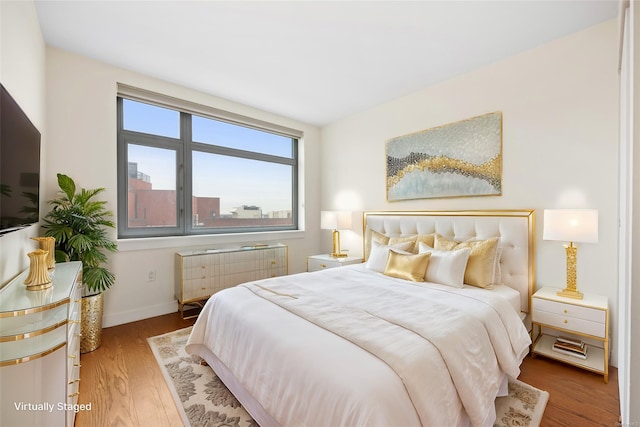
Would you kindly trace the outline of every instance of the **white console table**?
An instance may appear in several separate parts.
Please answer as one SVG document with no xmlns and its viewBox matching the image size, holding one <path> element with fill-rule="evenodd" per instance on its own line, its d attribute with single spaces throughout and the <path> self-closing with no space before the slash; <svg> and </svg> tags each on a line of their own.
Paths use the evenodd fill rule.
<svg viewBox="0 0 640 427">
<path fill-rule="evenodd" d="M 278 244 L 270 245 L 262 245 L 180 252 L 176 254 L 176 267 L 175 294 L 178 301 L 179 310 L 184 318 L 184 305 L 189 304 L 201 305 L 214 293 L 226 288 L 245 282 L 288 274 L 288 249 L 286 245 Z"/>
<path fill-rule="evenodd" d="M 29 271 L 24 271 L 0 290 L 0 396 L 0 426 L 73 426 L 78 405 L 80 369 L 80 330 L 81 300 L 80 287 L 82 262 L 58 263 L 52 274 L 53 284 L 48 290 L 28 291 L 23 283 Z"/>
</svg>

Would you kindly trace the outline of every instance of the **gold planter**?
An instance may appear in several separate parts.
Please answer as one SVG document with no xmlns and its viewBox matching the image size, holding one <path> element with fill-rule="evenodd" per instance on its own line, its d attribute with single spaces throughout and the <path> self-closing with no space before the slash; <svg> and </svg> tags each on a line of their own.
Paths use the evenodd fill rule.
<svg viewBox="0 0 640 427">
<path fill-rule="evenodd" d="M 82 297 L 81 329 L 80 353 L 86 353 L 93 351 L 99 347 L 101 343 L 102 322 L 103 314 L 103 292 L 96 295 Z"/>
</svg>

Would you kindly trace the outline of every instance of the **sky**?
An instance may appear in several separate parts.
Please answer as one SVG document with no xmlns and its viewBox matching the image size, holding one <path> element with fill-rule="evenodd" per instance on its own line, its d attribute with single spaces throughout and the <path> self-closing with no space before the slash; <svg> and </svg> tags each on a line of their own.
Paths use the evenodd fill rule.
<svg viewBox="0 0 640 427">
<path fill-rule="evenodd" d="M 233 208 L 243 205 L 256 205 L 261 207 L 264 213 L 280 210 L 291 210 L 291 166 L 260 161 L 219 155 L 197 151 L 192 157 L 193 183 L 193 192 L 196 197 L 220 197 L 222 214 L 229 213 Z M 246 150 L 288 158 L 292 157 L 291 139 L 281 136 L 238 126 L 202 117 L 193 116 L 192 132 L 194 141 L 225 147 L 233 146 Z M 124 129 L 154 134 L 176 139 L 180 138 L 180 113 L 175 111 L 124 99 Z M 149 176 L 153 189 L 176 190 L 176 151 L 170 146 L 166 148 L 150 147 L 129 143 L 128 161 L 138 163 L 138 171 Z M 176 148 L 181 146 L 181 142 L 176 140 Z"/>
</svg>

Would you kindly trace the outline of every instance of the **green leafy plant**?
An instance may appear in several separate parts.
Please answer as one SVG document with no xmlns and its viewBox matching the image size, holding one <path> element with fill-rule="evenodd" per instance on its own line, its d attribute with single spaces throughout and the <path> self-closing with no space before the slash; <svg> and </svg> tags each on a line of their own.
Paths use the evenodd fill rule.
<svg viewBox="0 0 640 427">
<path fill-rule="evenodd" d="M 94 200 L 94 197 L 106 189 L 100 188 L 88 190 L 83 188 L 77 192 L 74 180 L 65 174 L 57 174 L 58 184 L 60 188 L 58 197 L 47 202 L 52 206 L 52 210 L 44 218 L 45 235 L 54 237 L 56 241 L 56 261 L 83 261 L 83 281 L 89 291 L 94 294 L 100 293 L 106 290 L 114 284 L 115 276 L 102 265 L 108 261 L 105 251 L 115 252 L 118 245 L 107 237 L 107 228 L 116 228 L 112 219 L 113 213 L 105 208 L 106 202 Z"/>
</svg>

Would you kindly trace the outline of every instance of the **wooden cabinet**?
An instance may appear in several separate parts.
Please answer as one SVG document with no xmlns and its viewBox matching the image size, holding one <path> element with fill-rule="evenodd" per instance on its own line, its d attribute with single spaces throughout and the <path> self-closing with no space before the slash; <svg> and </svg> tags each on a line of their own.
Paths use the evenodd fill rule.
<svg viewBox="0 0 640 427">
<path fill-rule="evenodd" d="M 223 289 L 245 282 L 283 275 L 288 273 L 288 261 L 287 246 L 279 244 L 260 246 L 253 246 L 180 252 L 176 254 L 176 269 L 175 292 L 180 311 L 184 318 L 184 306 L 188 304 L 202 305 L 211 295 Z"/>
<path fill-rule="evenodd" d="M 557 293 L 560 289 L 545 287 L 536 292 L 532 298 L 532 323 L 535 334 L 537 325 L 537 332 L 532 348 L 534 353 L 565 362 L 603 375 L 604 381 L 608 383 L 609 347 L 609 320 L 608 303 L 606 297 L 592 294 L 585 294 L 582 300 L 558 296 Z M 562 354 L 552 349 L 556 339 L 556 335 L 568 335 L 587 342 L 587 350 L 586 359 L 582 359 L 575 356 Z"/>
<path fill-rule="evenodd" d="M 322 270 L 329 268 L 334 268 L 352 264 L 358 264 L 363 262 L 362 257 L 344 257 L 340 258 L 334 257 L 328 254 L 321 254 L 307 257 L 307 271 L 310 272 Z"/>
<path fill-rule="evenodd" d="M 78 262 L 56 264 L 55 270 L 51 273 L 53 284 L 50 288 L 36 291 L 27 290 L 24 284 L 28 271 L 23 272 L 0 290 L 0 381 L 1 394 L 0 426 L 73 426 L 76 412 L 81 409 L 78 404 L 80 369 L 80 341 L 81 291 L 80 287 L 82 264 Z"/>
</svg>

